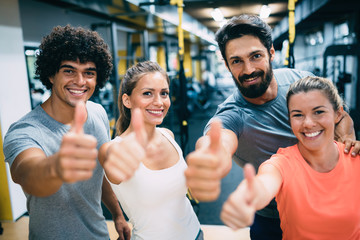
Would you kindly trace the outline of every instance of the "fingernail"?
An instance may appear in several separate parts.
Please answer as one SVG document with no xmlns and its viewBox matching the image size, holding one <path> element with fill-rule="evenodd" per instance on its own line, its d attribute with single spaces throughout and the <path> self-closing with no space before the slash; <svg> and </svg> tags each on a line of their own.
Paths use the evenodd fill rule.
<svg viewBox="0 0 360 240">
<path fill-rule="evenodd" d="M 356 153 L 354 152 L 352 152 L 352 156 L 356 156 Z"/>
<path fill-rule="evenodd" d="M 349 152 L 348 149 L 343 150 L 346 152 L 344 153 L 348 153 Z"/>
</svg>

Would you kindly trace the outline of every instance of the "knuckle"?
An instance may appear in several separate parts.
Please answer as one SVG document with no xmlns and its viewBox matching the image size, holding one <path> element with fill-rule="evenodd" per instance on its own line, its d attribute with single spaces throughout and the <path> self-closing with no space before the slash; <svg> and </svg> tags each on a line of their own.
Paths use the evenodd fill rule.
<svg viewBox="0 0 360 240">
<path fill-rule="evenodd" d="M 96 168 L 97 163 L 96 160 L 93 160 L 92 162 L 91 160 L 90 167 L 92 169 Z"/>
</svg>

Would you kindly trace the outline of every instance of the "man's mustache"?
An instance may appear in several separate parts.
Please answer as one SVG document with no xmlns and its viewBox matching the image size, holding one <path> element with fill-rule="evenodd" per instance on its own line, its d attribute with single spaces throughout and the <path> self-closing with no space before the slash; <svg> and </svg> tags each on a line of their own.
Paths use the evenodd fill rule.
<svg viewBox="0 0 360 240">
<path fill-rule="evenodd" d="M 262 71 L 257 71 L 250 74 L 251 75 L 246 74 L 242 75 L 243 76 L 238 77 L 239 82 L 243 82 L 249 79 L 263 76 L 264 74 L 264 72 Z"/>
</svg>

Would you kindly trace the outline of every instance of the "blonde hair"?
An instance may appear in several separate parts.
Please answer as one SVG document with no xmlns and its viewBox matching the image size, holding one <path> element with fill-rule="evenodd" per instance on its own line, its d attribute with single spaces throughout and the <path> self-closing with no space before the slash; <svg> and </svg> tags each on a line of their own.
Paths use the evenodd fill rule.
<svg viewBox="0 0 360 240">
<path fill-rule="evenodd" d="M 291 84 L 286 97 L 287 101 L 287 107 L 289 107 L 289 101 L 291 97 L 292 96 L 299 93 L 304 92 L 304 93 L 315 90 L 321 91 L 327 98 L 330 102 L 332 105 L 335 112 L 341 109 L 344 105 L 344 103 L 338 92 L 337 88 L 334 85 L 330 80 L 325 78 L 313 76 L 308 76 L 306 77 L 301 79 Z"/>
</svg>

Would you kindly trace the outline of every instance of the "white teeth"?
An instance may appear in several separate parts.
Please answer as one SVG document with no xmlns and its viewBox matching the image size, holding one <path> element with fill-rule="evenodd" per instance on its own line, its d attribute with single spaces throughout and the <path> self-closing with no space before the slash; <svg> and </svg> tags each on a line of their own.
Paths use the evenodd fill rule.
<svg viewBox="0 0 360 240">
<path fill-rule="evenodd" d="M 83 90 L 71 90 L 69 89 L 70 92 L 76 94 L 80 94 L 84 92 Z"/>
<path fill-rule="evenodd" d="M 249 79 L 244 80 L 247 82 L 250 82 L 254 80 L 255 79 L 257 78 L 251 78 Z"/>
<path fill-rule="evenodd" d="M 153 114 L 162 114 L 162 111 L 157 111 L 149 110 L 147 111 Z"/>
<path fill-rule="evenodd" d="M 308 137 L 314 137 L 320 134 L 321 131 L 317 131 L 317 132 L 308 133 L 304 133 L 305 136 Z"/>
</svg>

